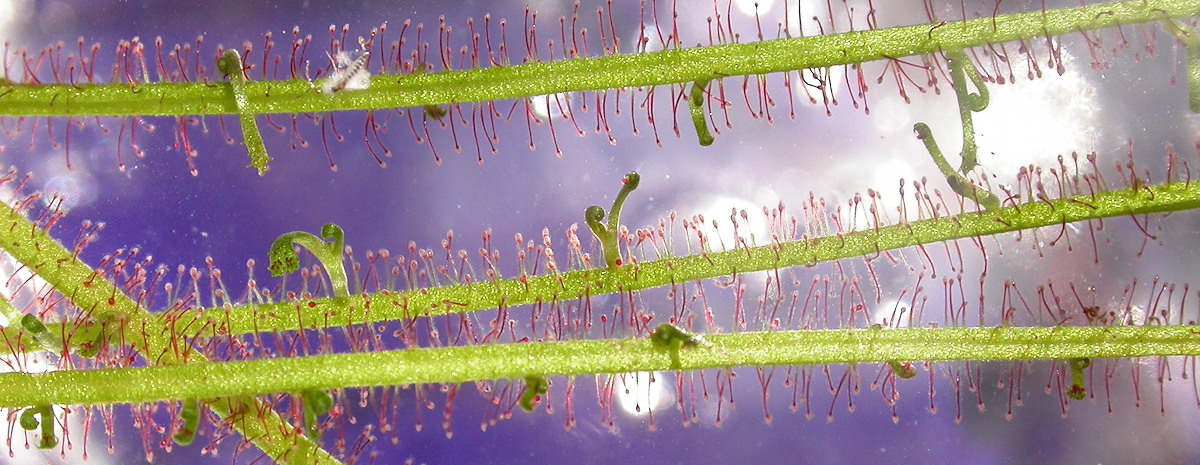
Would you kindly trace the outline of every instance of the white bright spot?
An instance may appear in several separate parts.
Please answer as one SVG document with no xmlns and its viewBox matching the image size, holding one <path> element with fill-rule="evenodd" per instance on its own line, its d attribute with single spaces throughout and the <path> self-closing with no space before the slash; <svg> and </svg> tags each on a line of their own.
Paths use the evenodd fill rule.
<svg viewBox="0 0 1200 465">
<path fill-rule="evenodd" d="M 913 318 L 910 314 L 909 302 L 905 301 L 889 300 L 875 306 L 871 313 L 870 324 L 882 324 L 886 328 L 905 328 L 909 326 L 908 323 Z"/>
<path fill-rule="evenodd" d="M 1072 65 L 1073 57 L 1063 50 L 1062 57 L 1067 70 L 1061 77 L 1051 68 L 1042 65 L 1042 77 L 1032 80 L 1027 79 L 1026 60 L 1013 60 L 1016 82 L 1003 85 L 989 85 L 990 105 L 982 112 L 974 114 L 974 118 L 980 162 L 990 171 L 999 175 L 1002 181 L 1013 178 L 1020 167 L 1032 164 L 1036 166 L 1055 166 L 1058 155 L 1069 156 L 1073 152 L 1086 153 L 1094 147 L 1095 129 L 1100 111 L 1095 89 Z"/>
<path fill-rule="evenodd" d="M 9 285 L 0 286 L 0 299 L 4 299 L 10 302 L 13 309 L 18 309 L 35 306 L 29 289 L 44 289 L 49 285 L 42 279 L 32 273 L 28 267 L 23 266 L 12 257 L 5 257 L 0 263 L 0 276 L 4 276 Z M 38 373 L 56 371 L 57 367 L 53 363 L 49 363 L 50 356 L 57 360 L 57 356 L 49 353 L 33 353 L 32 355 L 20 356 L 9 355 L 10 350 L 0 355 L 0 359 L 5 359 L 5 363 L 0 363 L 0 372 L 11 372 L 12 368 L 20 366 L 22 371 L 26 373 Z M 0 325 L 7 327 L 11 325 L 20 325 L 20 321 L 11 321 L 4 315 L 0 313 Z M 0 195 L 7 197 L 12 196 L 12 190 L 5 188 L 0 191 Z M 14 297 L 14 293 L 20 287 L 26 290 Z"/>
<path fill-rule="evenodd" d="M 808 37 L 837 32 L 850 31 L 850 19 L 843 8 L 846 6 L 840 2 L 836 2 L 834 8 L 836 13 L 832 19 L 834 23 L 830 24 L 831 16 L 828 2 L 824 0 L 799 0 L 798 5 L 790 2 L 786 13 L 788 17 L 788 31 L 793 38 L 802 35 Z M 759 1 L 761 10 L 763 3 Z"/>
<path fill-rule="evenodd" d="M 797 74 L 792 75 L 791 87 L 796 96 L 803 101 L 809 101 L 813 105 L 801 106 L 822 112 L 826 111 L 825 103 L 826 99 L 830 100 L 829 104 L 831 111 L 833 107 L 832 101 L 845 96 L 843 91 L 846 87 L 846 71 L 844 66 L 836 66 L 831 68 L 802 70 Z"/>
<path fill-rule="evenodd" d="M 69 438 L 63 438 L 61 428 L 56 428 L 61 446 L 45 451 L 32 447 L 17 446 L 17 442 L 7 451 L 8 459 L 2 463 L 16 465 L 32 465 L 85 463 L 83 455 L 87 454 L 87 463 L 105 465 L 113 463 L 112 457 L 96 444 L 104 444 L 103 429 L 98 419 L 92 418 L 91 439 L 84 441 L 83 417 L 76 406 L 66 416 L 65 421 L 69 426 Z M 32 297 L 28 289 L 44 289 L 49 285 L 8 256 L 0 264 L 0 276 L 5 276 L 12 285 L 0 286 L 0 298 L 13 301 L 13 292 L 17 286 L 24 286 L 26 290 L 11 304 L 16 308 L 24 308 L 32 304 Z M 43 373 L 57 370 L 58 356 L 47 352 L 20 356 L 0 354 L 0 372 L 10 372 L 12 367 L 19 367 L 23 373 Z M 6 409 L 0 409 L 0 416 L 10 419 L 10 426 L 19 413 Z M 28 433 L 30 443 L 36 444 L 40 435 L 40 429 Z M 17 324 L 0 315 L 0 326 L 6 327 L 12 324 Z M 62 408 L 55 407 L 55 414 L 60 422 L 64 421 Z M 0 190 L 0 196 L 9 197 L 14 194 L 10 189 L 4 188 Z M 62 449 L 64 443 L 75 444 L 63 454 Z M 20 438 L 24 432 L 19 429 L 11 432 Z M 81 446 L 86 443 L 86 449 Z"/>
<path fill-rule="evenodd" d="M 799 0 L 795 2 L 788 2 L 787 34 L 791 37 L 809 37 L 847 31 L 851 30 L 849 15 L 841 8 L 847 8 L 843 2 L 835 2 L 834 15 L 830 13 L 830 3 L 824 0 Z M 803 80 L 797 79 L 796 75 L 792 76 L 792 90 L 799 99 L 807 100 L 813 103 L 809 108 L 825 113 L 825 98 L 840 99 L 845 97 L 846 85 L 845 66 L 837 66 L 829 69 L 813 69 L 800 71 Z M 766 3 L 759 1 L 760 11 L 764 11 L 762 6 L 770 7 L 774 0 Z M 816 86 L 824 86 L 824 92 Z"/>
<path fill-rule="evenodd" d="M 9 432 L 14 439 L 11 448 L 0 446 L 6 457 L 1 463 L 15 465 L 30 465 L 84 463 L 83 456 L 85 452 L 83 444 L 87 444 L 87 463 L 102 465 L 113 463 L 112 456 L 103 452 L 103 446 L 96 446 L 105 443 L 101 421 L 96 418 L 92 419 L 92 438 L 86 442 L 83 438 L 84 430 L 78 408 L 73 408 L 64 420 L 69 424 L 69 439 L 61 436 L 61 429 L 58 429 L 60 446 L 47 451 L 24 447 L 23 431 L 16 429 Z M 20 43 L 23 38 L 16 27 L 31 20 L 38 7 L 30 0 L 0 0 L 0 36 Z M 11 283 L 24 286 L 26 290 L 13 305 L 17 308 L 25 308 L 31 298 L 28 289 L 45 289 L 46 284 L 10 258 L 0 261 L 0 275 Z M 56 370 L 56 356 L 42 352 L 42 354 L 23 356 L 21 368 L 25 373 L 42 373 Z M 59 183 L 63 190 L 80 188 L 89 183 L 72 180 Z M 7 361 L 0 364 L 0 371 L 9 371 L 9 367 L 18 366 L 12 355 L 2 355 Z M 0 298 L 11 299 L 14 286 L 0 286 Z M 18 414 L 0 408 L 0 416 L 10 419 L 10 427 Z M 29 432 L 30 443 L 36 443 L 41 431 Z M 0 196 L 7 198 L 12 195 L 11 189 L 0 189 Z M 15 323 L 0 315 L 0 327 Z M 68 6 L 60 1 L 45 7 L 50 10 L 57 6 Z M 56 407 L 55 414 L 63 422 L 63 411 Z M 63 450 L 65 442 L 75 446 Z M 122 428 L 132 428 L 131 424 L 124 424 Z"/>
<path fill-rule="evenodd" d="M 702 230 L 709 241 L 711 251 L 720 252 L 744 246 L 738 240 L 739 236 L 748 246 L 765 245 L 770 244 L 772 236 L 769 222 L 762 212 L 763 205 L 770 203 L 756 203 L 746 199 L 729 196 L 714 196 L 693 211 L 704 216 L 705 222 Z M 737 236 L 734 235 L 734 226 L 732 221 L 737 221 Z M 743 219 L 741 215 L 742 210 L 746 212 L 747 218 Z M 715 220 L 718 225 L 715 229 L 711 223 Z M 777 197 L 774 201 L 778 203 Z"/>
<path fill-rule="evenodd" d="M 655 410 L 665 406 L 670 400 L 670 396 L 666 389 L 665 374 L 657 372 L 639 372 L 618 376 L 614 383 L 613 396 L 617 406 L 626 414 L 633 417 L 648 415 L 651 410 Z"/>
<path fill-rule="evenodd" d="M 749 17 L 753 18 L 757 12 L 760 18 L 766 13 L 770 11 L 774 3 L 774 0 L 734 0 L 734 5 L 738 12 Z"/>
<path fill-rule="evenodd" d="M 627 39 L 627 43 L 638 44 L 637 52 L 642 53 L 656 52 L 664 49 L 663 41 L 670 40 L 667 36 L 671 31 L 661 31 L 653 24 L 642 24 L 641 29 L 635 32 L 631 38 Z M 638 34 L 642 35 L 642 40 L 638 40 Z"/>
<path fill-rule="evenodd" d="M 43 192 L 50 194 L 42 197 L 43 202 L 47 205 L 51 202 L 61 202 L 59 206 L 64 209 L 68 210 L 91 203 L 96 198 L 96 181 L 83 170 L 76 171 L 68 171 L 52 176 L 44 185 Z"/>
<path fill-rule="evenodd" d="M 559 93 L 557 94 L 541 95 L 530 97 L 530 108 L 537 118 L 542 119 L 550 118 L 559 119 L 568 119 L 572 114 L 570 105 L 571 93 Z"/>
<path fill-rule="evenodd" d="M 22 13 L 27 10 L 27 2 L 22 0 L 0 0 L 0 36 L 9 36 L 9 32 L 8 28 L 11 23 L 24 16 Z"/>
<path fill-rule="evenodd" d="M 36 9 L 29 0 L 0 0 L 0 37 L 16 40 L 20 38 L 15 26 L 29 20 L 31 15 Z M 11 63 L 5 60 L 4 64 L 0 64 L 0 72 L 6 65 L 10 70 L 14 70 L 21 65 L 18 63 Z"/>
<path fill-rule="evenodd" d="M 1122 322 L 1117 323 L 1122 324 L 1129 326 L 1144 326 L 1146 319 L 1146 311 L 1144 307 L 1140 305 L 1133 305 L 1129 307 L 1129 312 L 1123 315 L 1127 318 Z M 1124 314 L 1119 312 L 1119 316 Z"/>
<path fill-rule="evenodd" d="M 883 133 L 899 132 L 903 130 L 911 130 L 913 123 L 913 105 L 906 103 L 902 97 L 890 94 L 872 102 L 872 121 L 877 130 Z"/>
</svg>

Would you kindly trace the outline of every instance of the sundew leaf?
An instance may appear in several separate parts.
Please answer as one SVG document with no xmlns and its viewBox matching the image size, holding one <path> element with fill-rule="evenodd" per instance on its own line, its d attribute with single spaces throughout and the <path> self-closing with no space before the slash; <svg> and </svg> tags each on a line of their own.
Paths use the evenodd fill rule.
<svg viewBox="0 0 1200 465">
<path fill-rule="evenodd" d="M 1053 454 L 1075 461 L 1149 461 L 1187 447 L 1185 431 L 1164 422 L 1191 415 L 1190 359 L 1101 357 L 1093 353 L 1060 353 L 1040 362 L 933 361 L 889 355 L 871 363 L 786 366 L 675 372 L 694 356 L 727 363 L 734 352 L 718 340 L 828 329 L 850 338 L 878 332 L 896 339 L 905 327 L 985 331 L 1035 325 L 1054 336 L 1061 329 L 1183 332 L 1196 317 L 1187 264 L 1186 215 L 1121 210 L 1135 202 L 1189 205 L 1193 136 L 1181 114 L 1186 48 L 1161 18 L 1150 23 L 983 45 L 965 52 L 992 95 L 987 111 L 976 113 L 981 170 L 960 175 L 991 193 L 1010 216 L 996 216 L 955 190 L 910 129 L 916 121 L 927 122 L 951 162 L 961 139 L 948 68 L 940 55 L 906 56 L 809 71 L 716 78 L 693 103 L 694 84 L 609 90 L 474 104 L 444 102 L 398 111 L 262 114 L 273 171 L 260 181 L 244 166 L 242 149 L 200 146 L 229 119 L 172 114 L 174 131 L 144 132 L 154 117 L 119 119 L 27 119 L 4 154 L 39 159 L 29 185 L 70 194 L 63 179 L 98 178 L 107 192 L 153 192 L 134 201 L 109 193 L 90 208 L 78 208 L 55 232 L 65 242 L 92 235 L 74 219 L 92 217 L 109 224 L 78 256 L 130 298 L 162 313 L 153 324 L 217 360 L 250 360 L 250 374 L 271 380 L 270 364 L 345 355 L 364 359 L 422 348 L 536 350 L 552 341 L 644 344 L 662 372 L 592 376 L 507 376 L 470 383 L 362 389 L 341 380 L 324 415 L 309 409 L 321 391 L 266 389 L 261 397 L 297 434 L 318 442 L 345 463 L 390 456 L 432 462 L 445 458 L 421 449 L 452 433 L 473 461 L 573 461 L 602 452 L 613 460 L 769 461 L 736 453 L 809 458 L 853 433 L 878 447 L 838 449 L 838 460 L 878 461 L 880 453 L 931 461 L 946 455 L 1022 463 Z M 755 39 L 872 29 L 872 25 L 922 24 L 921 35 L 951 33 L 959 16 L 984 18 L 1026 7 L 1005 2 L 938 2 L 906 13 L 884 4 L 762 4 L 757 12 L 732 2 L 685 10 L 653 2 L 642 11 L 592 4 L 534 17 L 509 8 L 506 35 L 490 20 L 495 59 L 511 69 L 527 45 L 543 63 L 584 52 L 567 44 L 587 29 L 588 57 L 690 47 L 693 42 L 756 44 Z M 414 22 L 397 54 L 387 46 L 402 29 L 391 10 L 354 21 L 349 33 L 302 24 L 317 40 L 279 32 L 261 40 L 255 34 L 282 19 L 259 18 L 230 44 L 250 38 L 248 85 L 294 76 L 300 91 L 349 103 L 359 91 L 320 92 L 343 52 L 370 49 L 367 67 L 376 78 L 492 65 L 486 52 L 473 59 L 467 15 L 479 34 L 485 23 L 467 4 L 440 23 L 431 15 L 419 40 Z M 582 273 L 603 268 L 601 247 L 578 229 L 586 204 L 610 205 L 617 179 L 636 168 L 644 182 L 615 227 L 622 266 L 645 271 L 691 256 L 698 263 L 747 252 L 772 256 L 776 242 L 848 244 L 861 249 L 839 260 L 752 272 L 741 266 L 644 290 L 561 292 L 582 284 Z M 196 411 L 203 418 L 192 446 L 170 450 L 167 460 L 200 450 L 204 461 L 240 460 L 256 450 L 214 424 L 213 405 L 203 400 L 187 404 L 151 402 L 129 409 L 147 430 L 116 420 L 112 438 L 163 456 Z M 266 277 L 262 254 L 282 231 L 315 230 L 327 221 L 342 224 L 357 252 L 345 248 L 346 285 L 326 281 L 329 265 L 303 253 L 285 282 Z M 82 356 L 86 344 L 109 337 L 79 309 L 70 309 L 29 275 L 7 274 L 21 290 L 12 307 L 31 314 L 59 339 L 29 333 L 31 347 L 60 344 Z M 950 240 L 916 239 L 914 247 L 864 247 L 855 240 L 887 225 L 925 235 L 925 225 L 968 223 L 978 209 L 995 228 L 1019 232 Z M 1105 98 L 1131 72 L 1140 95 L 1125 102 L 1156 102 L 1154 112 L 1101 105 L 1105 122 L 1051 109 L 1097 101 L 1053 87 L 1092 67 L 1088 82 L 1108 81 L 1109 88 L 1084 87 Z M 515 298 L 478 305 L 444 292 L 450 287 L 491 284 L 493 279 L 545 285 L 522 306 Z M 997 434 L 1046 428 L 1057 442 L 1010 441 L 984 451 L 964 448 L 982 424 Z M 92 368 L 146 351 L 101 345 L 87 360 L 70 355 L 60 368 Z M 648 342 L 662 323 L 680 327 L 679 366 Z M 129 80 L 144 94 L 157 73 L 156 51 L 142 68 L 128 44 Z M 203 173 L 194 181 L 148 174 L 177 169 L 172 150 L 195 158 Z M 984 121 L 993 114 L 1009 123 L 1038 122 L 1053 134 L 1006 133 Z M 302 156 L 281 155 L 319 139 L 337 174 Z M 706 149 L 683 128 L 698 106 L 715 141 Z M 415 318 L 384 317 L 393 303 L 415 302 L 418 294 L 432 296 Z M 168 73 L 210 63 L 217 39 L 208 38 L 202 60 L 162 61 Z M 115 176 L 111 159 L 116 148 L 149 152 Z M 1036 162 L 1020 157 L 1009 143 L 1025 139 L 1047 153 Z M 288 59 L 296 40 L 308 45 L 309 69 Z M 895 134 L 879 128 L 890 115 L 914 112 Z M 647 440 L 690 444 L 664 453 L 639 446 Z M 63 445 L 80 424 L 64 418 L 56 436 Z M 72 153 L 70 177 L 55 179 L 62 152 Z M 359 136 L 386 171 L 365 164 Z M 911 438 L 945 434 L 951 449 Z M 1106 408 L 1115 420 L 1081 421 Z M 1034 229 L 1011 222 L 1013 218 L 1038 218 Z M 352 374 L 373 374 L 368 367 L 342 364 Z M 511 368 L 528 362 L 516 355 L 499 363 Z M 935 428 L 949 418 L 966 424 L 959 428 Z M 1076 222 L 1053 216 L 1066 211 L 1082 214 Z M 1067 421 L 1045 421 L 1042 414 L 1068 414 Z M 529 157 L 510 151 L 525 144 L 535 149 Z M 1007 102 L 1020 102 L 1022 113 L 1004 112 Z M 831 425 L 805 422 L 815 415 L 834 420 Z M 511 415 L 528 404 L 537 413 Z"/>
</svg>

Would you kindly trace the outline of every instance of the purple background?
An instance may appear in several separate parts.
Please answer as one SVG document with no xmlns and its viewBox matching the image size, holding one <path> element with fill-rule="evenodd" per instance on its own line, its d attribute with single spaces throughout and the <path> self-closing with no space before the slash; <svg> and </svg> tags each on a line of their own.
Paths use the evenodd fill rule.
<svg viewBox="0 0 1200 465">
<path fill-rule="evenodd" d="M 73 224 L 84 219 L 107 222 L 101 241 L 87 251 L 91 260 L 117 247 L 140 246 L 160 263 L 202 266 L 205 256 L 216 257 L 228 284 L 245 280 L 244 259 L 258 259 L 257 277 L 264 278 L 263 254 L 276 235 L 291 230 L 317 231 L 326 221 L 341 224 L 356 251 L 386 248 L 398 253 L 410 242 L 435 249 L 447 230 L 455 230 L 457 245 L 475 251 L 481 231 L 492 227 L 497 246 L 511 262 L 511 234 L 537 240 L 544 226 L 558 242 L 589 204 L 608 204 L 623 173 L 637 169 L 644 180 L 625 210 L 624 224 L 648 226 L 671 210 L 725 219 L 731 205 L 751 211 L 789 201 L 794 215 L 809 191 L 839 200 L 872 187 L 895 199 L 896 180 L 937 174 L 909 129 L 915 120 L 931 122 L 945 151 L 955 152 L 955 105 L 950 95 L 916 94 L 913 106 L 897 105 L 894 83 L 875 84 L 883 65 L 867 65 L 872 115 L 853 110 L 844 88 L 830 118 L 821 106 L 798 100 L 793 121 L 779 77 L 772 78 L 774 124 L 749 119 L 735 78 L 727 81 L 734 129 L 721 131 L 712 147 L 697 147 L 690 121 L 680 112 L 681 139 L 672 136 L 666 99 L 658 99 L 662 149 L 655 147 L 642 112 L 637 112 L 638 136 L 631 135 L 629 114 L 609 115 L 616 146 L 594 131 L 594 109 L 579 118 L 587 137 L 577 138 L 566 121 L 555 121 L 563 158 L 555 157 L 547 127 L 534 127 L 536 149 L 530 152 L 519 108 L 512 122 L 502 125 L 499 152 L 478 165 L 469 137 L 461 154 L 452 153 L 449 131 L 433 131 L 443 164 L 436 166 L 427 146 L 415 144 L 405 121 L 394 118 L 384 138 L 394 155 L 381 170 L 360 143 L 361 114 L 338 115 L 338 125 L 349 141 L 331 144 L 338 171 L 330 172 L 313 126 L 301 131 L 313 146 L 295 152 L 259 118 L 274 163 L 264 179 L 247 168 L 244 147 L 225 145 L 212 117 L 207 136 L 192 132 L 199 153 L 197 178 L 189 175 L 183 153 L 173 144 L 171 119 L 151 118 L 158 130 L 138 135 L 147 154 L 119 173 L 114 161 L 117 142 L 90 127 L 73 137 L 72 171 L 41 133 L 5 141 L 4 161 L 35 173 L 35 186 L 65 193 L 78 201 L 62 237 L 74 237 Z M 577 427 L 566 432 L 560 403 L 552 414 L 517 415 L 482 432 L 476 426 L 487 406 L 466 386 L 454 406 L 454 437 L 447 440 L 439 425 L 442 395 L 434 394 L 438 409 L 423 412 L 424 431 L 416 432 L 403 418 L 412 411 L 411 397 L 403 398 L 397 446 L 379 434 L 377 463 L 601 463 L 1100 463 L 1184 463 L 1200 458 L 1195 442 L 1200 422 L 1189 380 L 1167 387 L 1167 415 L 1158 414 L 1158 390 L 1147 367 L 1141 383 L 1142 407 L 1134 409 L 1127 369 L 1114 384 L 1115 417 L 1107 416 L 1103 401 L 1074 403 L 1068 419 L 1061 418 L 1055 394 L 1042 394 L 1050 366 L 1035 363 L 1024 385 L 1026 404 L 1005 420 L 1007 390 L 994 387 L 1003 367 L 989 364 L 983 367 L 985 412 L 976 412 L 973 393 L 964 392 L 962 423 L 954 424 L 954 394 L 943 369 L 934 377 L 938 414 L 928 414 L 927 373 L 901 384 L 898 425 L 876 391 L 866 390 L 877 367 L 861 367 L 864 385 L 851 414 L 840 397 L 831 424 L 823 420 L 832 396 L 814 387 L 814 420 L 787 411 L 791 390 L 781 386 L 782 368 L 768 392 L 773 422 L 765 425 L 754 370 L 740 370 L 735 393 L 737 406 L 719 428 L 706 419 L 685 429 L 670 403 L 655 412 L 657 431 L 649 431 L 644 418 L 617 414 L 615 433 L 600 424 L 591 378 L 576 380 Z M 1183 52 L 1158 39 L 1158 58 L 1140 55 L 1139 30 L 1124 29 L 1134 46 L 1105 70 L 1089 70 L 1087 49 L 1070 37 L 1063 48 L 1076 57 L 1067 77 L 1045 79 L 1048 88 L 993 89 L 994 106 L 979 117 L 981 155 L 1003 183 L 1021 164 L 1046 164 L 1071 150 L 1100 152 L 1106 169 L 1124 153 L 1125 140 L 1134 137 L 1140 162 L 1161 175 L 1162 143 L 1171 141 L 1189 157 L 1197 121 L 1186 113 L 1185 85 L 1171 85 L 1171 73 L 1182 73 Z M 524 2 L 287 2 L 16 2 L 14 19 L 2 34 L 15 45 L 36 48 L 61 40 L 73 47 L 76 36 L 102 44 L 102 70 L 117 39 L 163 37 L 167 43 L 191 41 L 202 33 L 208 55 L 217 44 L 261 43 L 261 33 L 273 30 L 281 51 L 294 24 L 315 38 L 307 57 L 321 65 L 328 25 L 352 24 L 352 38 L 387 20 L 392 41 L 405 18 L 436 26 L 440 14 L 455 28 L 455 51 L 465 36 L 464 18 L 488 12 L 510 19 L 508 38 L 516 57 Z M 990 263 L 992 288 L 1008 275 L 1031 280 L 1063 277 L 1102 286 L 1103 298 L 1121 297 L 1121 285 L 1135 277 L 1185 281 L 1198 270 L 1187 259 L 1194 215 L 1176 215 L 1161 236 L 1166 247 L 1149 246 L 1148 256 L 1129 264 L 1142 239 L 1127 221 L 1113 221 L 1102 241 L 1101 266 L 1092 266 L 1090 250 L 1071 260 L 1039 260 L 1027 244 L 1012 245 Z M 116 455 L 104 454 L 102 437 L 93 438 L 90 461 L 141 461 L 141 446 L 127 416 L 118 415 Z M 918 2 L 890 2 L 878 16 L 884 25 L 924 21 Z M 686 44 L 702 41 L 710 3 L 680 13 Z M 539 37 L 558 37 L 557 16 L 570 13 L 567 2 L 539 2 Z M 620 1 L 614 21 L 626 45 L 636 36 L 639 12 Z M 196 445 L 155 459 L 205 464 L 229 458 L 200 457 Z M 916 279 L 901 270 L 885 280 L 885 301 Z M 1047 106 L 1006 114 L 1001 102 L 1023 95 Z M 784 6 L 780 0 L 762 12 L 764 31 L 775 31 Z M 753 36 L 753 21 L 733 10 L 744 37 Z M 829 268 L 792 271 L 801 284 Z M 596 5 L 584 5 L 581 24 L 594 25 Z M 18 450 L 18 460 L 42 461 L 36 454 Z M 247 452 L 237 462 L 250 463 L 256 456 Z M 561 381 L 551 393 L 561 402 Z"/>
</svg>

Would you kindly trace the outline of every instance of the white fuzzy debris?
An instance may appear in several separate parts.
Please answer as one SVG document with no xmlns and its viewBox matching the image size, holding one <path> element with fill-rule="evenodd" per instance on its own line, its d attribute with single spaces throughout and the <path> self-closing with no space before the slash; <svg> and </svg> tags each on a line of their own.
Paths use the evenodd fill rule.
<svg viewBox="0 0 1200 465">
<path fill-rule="evenodd" d="M 336 56 L 331 56 L 330 59 L 333 64 L 333 71 L 328 78 L 322 80 L 321 92 L 325 94 L 331 94 L 347 90 L 361 90 L 369 88 L 371 75 L 367 68 L 370 52 L 362 51 L 358 57 L 352 60 L 347 52 L 339 51 Z"/>
</svg>

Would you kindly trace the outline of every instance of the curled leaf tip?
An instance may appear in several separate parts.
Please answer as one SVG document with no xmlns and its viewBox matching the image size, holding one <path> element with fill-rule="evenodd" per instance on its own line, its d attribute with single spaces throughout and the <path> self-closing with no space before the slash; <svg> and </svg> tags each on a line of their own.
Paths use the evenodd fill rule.
<svg viewBox="0 0 1200 465">
<path fill-rule="evenodd" d="M 255 168 L 260 176 L 264 176 L 268 169 L 268 165 L 272 158 L 267 154 L 261 134 L 258 129 L 255 117 L 255 111 L 251 108 L 247 94 L 243 70 L 244 66 L 240 56 L 236 50 L 228 49 L 217 61 L 218 70 L 229 78 L 230 89 L 233 97 L 244 139 L 244 144 L 247 148 L 249 157 L 251 162 L 249 166 Z"/>
<path fill-rule="evenodd" d="M 585 219 L 590 229 L 600 243 L 607 267 L 620 266 L 619 238 L 620 224 L 620 213 L 624 202 L 629 194 L 637 188 L 640 183 L 640 175 L 635 172 L 631 172 L 622 178 L 622 186 L 614 200 L 610 212 L 606 212 L 602 207 L 596 206 L 588 207 L 585 211 Z M 603 221 L 607 213 L 608 218 L 607 225 Z"/>
<path fill-rule="evenodd" d="M 47 327 L 35 316 L 31 314 L 25 314 L 21 320 L 22 327 L 27 331 L 35 335 L 41 334 L 47 332 Z"/>
<path fill-rule="evenodd" d="M 526 387 L 518 402 L 519 407 L 526 412 L 532 412 L 543 395 L 545 395 L 548 391 L 549 382 L 546 378 L 538 376 L 526 376 L 524 380 Z"/>
<path fill-rule="evenodd" d="M 268 270 L 273 277 L 279 277 L 289 273 L 294 272 L 299 268 L 299 258 L 293 247 L 291 239 L 284 236 L 276 240 L 272 245 L 268 253 Z"/>
<path fill-rule="evenodd" d="M 322 433 L 321 422 L 317 421 L 317 417 L 323 416 L 329 413 L 333 404 L 332 396 L 327 392 L 317 389 L 311 389 L 300 392 L 299 396 L 302 400 L 306 434 L 312 441 L 319 441 Z"/>
<path fill-rule="evenodd" d="M 307 232 L 295 231 L 283 234 L 273 242 L 268 252 L 268 270 L 274 278 L 299 270 L 299 258 L 293 245 L 302 246 L 311 254 L 320 261 L 329 277 L 335 297 L 341 298 L 349 296 L 348 280 L 342 261 L 342 251 L 344 243 L 344 232 L 338 225 L 330 223 L 323 226 L 321 232 L 323 239 Z"/>
<path fill-rule="evenodd" d="M 1073 400 L 1083 400 L 1087 394 L 1087 390 L 1084 384 L 1084 375 L 1083 371 L 1090 366 L 1090 359 L 1086 358 L 1074 358 L 1067 361 L 1071 372 L 1072 384 L 1067 390 L 1066 395 Z"/>
<path fill-rule="evenodd" d="M 913 129 L 918 140 L 922 141 L 928 152 L 941 173 L 945 178 L 951 190 L 965 199 L 972 200 L 985 209 L 990 210 L 1000 209 L 1001 203 L 999 198 L 992 192 L 974 183 L 964 175 L 967 171 L 961 172 L 952 167 L 944 157 L 928 125 L 922 122 L 914 123 Z"/>
<path fill-rule="evenodd" d="M 199 423 L 200 415 L 200 409 L 199 402 L 194 399 L 184 400 L 179 414 L 182 424 L 172 437 L 172 439 L 177 445 L 185 447 L 191 444 L 194 440 Z"/>
<path fill-rule="evenodd" d="M 344 231 L 337 225 L 332 223 L 328 223 L 322 226 L 321 233 L 323 239 L 335 241 L 329 245 L 334 252 L 340 252 L 344 242 Z"/>
<path fill-rule="evenodd" d="M 603 207 L 592 205 L 585 210 L 585 220 L 589 227 L 597 237 L 602 239 L 601 235 L 607 235 L 607 228 L 602 222 L 606 214 L 606 213 Z"/>
<path fill-rule="evenodd" d="M 28 431 L 37 428 L 39 424 L 39 421 L 36 416 L 40 411 L 36 408 L 30 408 L 23 411 L 19 419 L 19 424 L 21 428 Z"/>
<path fill-rule="evenodd" d="M 22 429 L 30 431 L 40 427 L 41 438 L 37 447 L 43 450 L 52 449 L 58 444 L 58 440 L 54 430 L 55 426 L 53 407 L 49 405 L 42 405 L 29 408 L 23 411 L 19 419 L 19 423 Z M 37 416 L 41 417 L 39 422 Z"/>
<path fill-rule="evenodd" d="M 242 65 L 240 55 L 235 49 L 227 49 L 217 60 L 217 66 L 219 71 L 225 75 L 231 77 L 236 74 L 240 74 L 242 70 Z"/>
<path fill-rule="evenodd" d="M 637 188 L 640 182 L 640 175 L 636 172 L 630 172 L 624 177 L 622 181 L 623 183 L 622 192 L 625 193 L 631 192 Z"/>
</svg>

